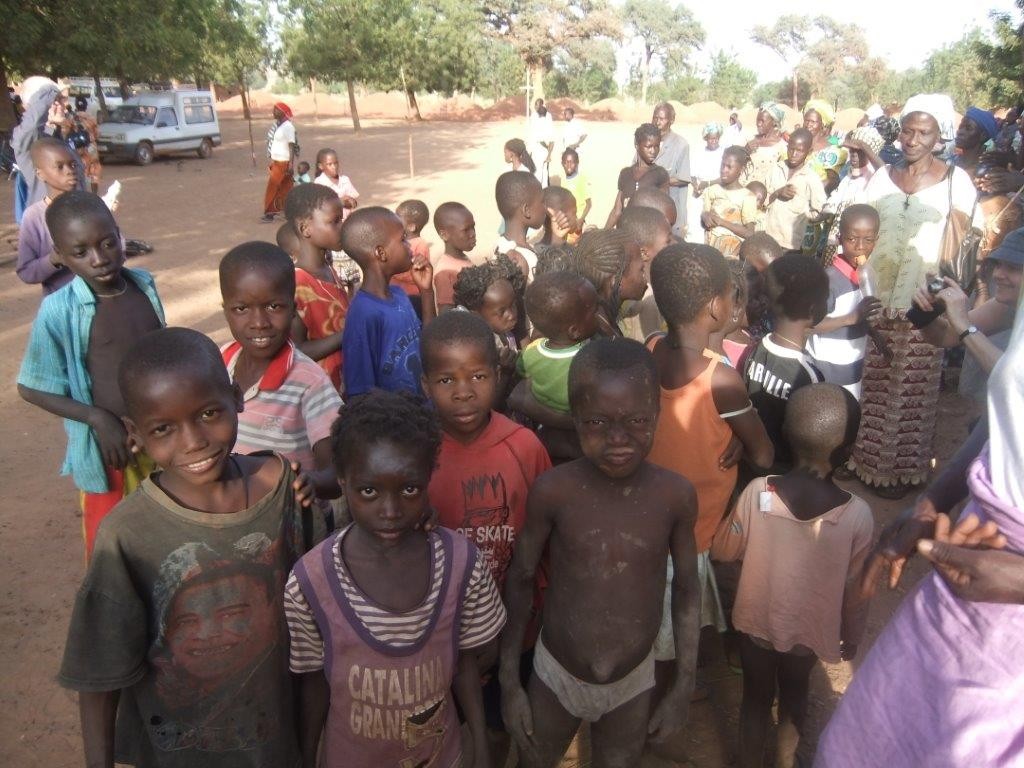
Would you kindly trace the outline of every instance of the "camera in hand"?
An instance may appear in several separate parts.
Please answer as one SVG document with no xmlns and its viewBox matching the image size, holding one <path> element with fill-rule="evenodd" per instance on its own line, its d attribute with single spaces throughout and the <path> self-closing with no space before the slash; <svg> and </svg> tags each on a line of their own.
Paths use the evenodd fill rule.
<svg viewBox="0 0 1024 768">
<path fill-rule="evenodd" d="M 928 325 L 940 316 L 945 310 L 944 301 L 933 298 L 946 287 L 945 281 L 940 277 L 930 277 L 926 284 L 926 288 L 932 299 L 933 311 L 926 311 L 915 304 L 907 311 L 906 318 L 916 330 Z"/>
</svg>

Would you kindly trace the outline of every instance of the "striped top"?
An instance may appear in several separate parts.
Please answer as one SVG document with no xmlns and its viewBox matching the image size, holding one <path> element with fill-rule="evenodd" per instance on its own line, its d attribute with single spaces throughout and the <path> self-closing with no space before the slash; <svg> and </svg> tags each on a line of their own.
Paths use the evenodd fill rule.
<svg viewBox="0 0 1024 768">
<path fill-rule="evenodd" d="M 843 386 L 859 399 L 867 345 L 868 323 L 857 323 L 826 333 L 813 334 L 808 340 L 807 351 L 826 382 Z M 828 318 L 848 315 L 854 312 L 864 297 L 853 267 L 838 254 L 834 262 L 826 270 L 829 280 Z"/>
<path fill-rule="evenodd" d="M 428 595 L 420 605 L 406 613 L 393 613 L 374 603 L 361 591 L 349 572 L 342 555 L 342 543 L 352 525 L 338 534 L 332 547 L 333 560 L 344 595 L 364 629 L 378 641 L 397 649 L 412 647 L 421 639 L 429 628 L 441 591 L 445 566 L 445 554 L 441 536 L 430 534 L 432 568 L 431 585 Z M 460 649 L 475 648 L 486 644 L 498 636 L 506 621 L 506 612 L 490 571 L 479 550 L 474 550 L 475 561 L 463 600 L 458 643 Z M 290 668 L 293 673 L 302 674 L 321 670 L 324 665 L 324 644 L 313 613 L 293 571 L 285 585 L 284 604 L 290 639 Z"/>
<path fill-rule="evenodd" d="M 313 446 L 330 435 L 330 431 L 342 402 L 329 377 L 320 366 L 288 342 L 273 359 L 261 379 L 244 394 L 244 409 L 240 416 L 235 452 L 246 454 L 267 449 L 282 454 L 289 460 L 297 462 L 306 470 L 314 467 Z M 232 381 L 241 349 L 237 341 L 222 347 L 222 355 Z"/>
</svg>

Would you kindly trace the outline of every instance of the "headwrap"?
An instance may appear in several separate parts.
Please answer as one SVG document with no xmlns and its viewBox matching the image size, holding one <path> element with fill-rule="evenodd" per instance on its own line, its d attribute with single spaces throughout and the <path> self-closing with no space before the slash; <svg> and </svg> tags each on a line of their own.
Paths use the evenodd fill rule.
<svg viewBox="0 0 1024 768">
<path fill-rule="evenodd" d="M 997 121 L 992 113 L 973 106 L 969 106 L 964 116 L 969 118 L 977 124 L 982 131 L 986 133 L 989 140 L 995 139 L 998 133 Z"/>
<path fill-rule="evenodd" d="M 805 114 L 809 111 L 816 111 L 820 117 L 824 127 L 831 126 L 835 120 L 835 111 L 831 104 L 821 99 L 810 99 L 805 106 L 802 114 Z"/>
<path fill-rule="evenodd" d="M 866 115 L 869 121 L 872 122 L 885 115 L 883 108 L 877 103 L 870 106 L 866 111 Z"/>
<path fill-rule="evenodd" d="M 723 127 L 717 122 L 709 122 L 704 125 L 702 133 L 702 138 L 706 138 L 712 135 L 722 136 L 723 132 Z"/>
<path fill-rule="evenodd" d="M 294 117 L 291 109 L 286 103 L 282 102 L 278 102 L 274 104 L 274 109 L 280 110 L 289 121 Z"/>
<path fill-rule="evenodd" d="M 899 121 L 894 118 L 883 115 L 875 120 L 873 125 L 885 144 L 892 144 L 897 140 L 900 130 L 900 126 Z"/>
<path fill-rule="evenodd" d="M 885 142 L 883 138 L 875 127 L 869 125 L 857 128 L 850 132 L 849 137 L 864 143 L 876 154 L 880 152 Z"/>
<path fill-rule="evenodd" d="M 919 94 L 910 98 L 906 103 L 901 114 L 902 119 L 911 113 L 916 112 L 926 113 L 935 119 L 939 127 L 939 137 L 944 143 L 954 140 L 956 130 L 955 121 L 955 111 L 951 98 L 943 94 Z"/>
<path fill-rule="evenodd" d="M 781 129 L 785 114 L 784 110 L 781 105 L 775 102 L 765 102 L 760 105 L 759 110 L 768 114 Z"/>
</svg>

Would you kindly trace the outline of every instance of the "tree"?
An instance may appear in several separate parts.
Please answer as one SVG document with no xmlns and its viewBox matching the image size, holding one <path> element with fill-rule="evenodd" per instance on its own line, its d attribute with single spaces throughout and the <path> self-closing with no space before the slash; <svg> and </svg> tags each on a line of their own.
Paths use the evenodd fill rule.
<svg viewBox="0 0 1024 768">
<path fill-rule="evenodd" d="M 604 37 L 617 38 L 622 28 L 617 16 L 606 0 L 492 0 L 484 6 L 484 16 L 492 32 L 511 43 L 526 65 L 536 97 L 544 97 L 543 78 L 556 53 L 573 41 Z"/>
<path fill-rule="evenodd" d="M 546 77 L 546 88 L 548 95 L 558 97 L 563 96 L 592 102 L 615 95 L 617 89 L 614 78 L 616 67 L 615 47 L 607 40 L 582 40 L 569 43 L 564 51 L 556 54 L 553 64 L 553 68 Z"/>
<path fill-rule="evenodd" d="M 250 0 L 225 0 L 214 8 L 210 20 L 211 34 L 207 42 L 203 58 L 199 63 L 195 72 L 197 84 L 206 81 L 239 86 L 245 120 L 252 119 L 248 92 L 251 74 L 269 62 L 270 51 L 267 42 L 268 19 L 265 6 L 258 5 Z"/>
<path fill-rule="evenodd" d="M 740 65 L 731 57 L 720 50 L 713 58 L 708 83 L 708 90 L 710 98 L 725 106 L 740 106 L 747 103 L 757 83 L 757 77 L 756 73 Z"/>
<path fill-rule="evenodd" d="M 792 102 L 794 110 L 799 110 L 798 88 L 799 84 L 798 66 L 808 46 L 808 36 L 810 32 L 810 20 L 806 17 L 798 15 L 783 15 L 777 19 L 775 25 L 770 28 L 762 25 L 754 26 L 750 35 L 752 41 L 773 51 L 783 60 L 790 69 L 792 80 Z"/>
<path fill-rule="evenodd" d="M 680 5 L 674 6 L 667 0 L 627 0 L 621 14 L 627 31 L 642 42 L 643 48 L 641 63 L 641 101 L 646 104 L 652 63 L 660 62 L 663 66 L 669 57 L 683 61 L 690 51 L 701 46 L 705 39 L 704 30 L 689 10 Z"/>
<path fill-rule="evenodd" d="M 857 71 L 868 56 L 868 45 L 862 29 L 855 25 L 838 22 L 826 16 L 819 16 L 812 21 L 812 33 L 817 39 L 809 43 L 804 57 L 798 68 L 802 79 L 808 83 L 810 93 L 818 97 L 835 100 L 836 96 L 835 89 L 839 81 L 849 72 Z"/>
</svg>

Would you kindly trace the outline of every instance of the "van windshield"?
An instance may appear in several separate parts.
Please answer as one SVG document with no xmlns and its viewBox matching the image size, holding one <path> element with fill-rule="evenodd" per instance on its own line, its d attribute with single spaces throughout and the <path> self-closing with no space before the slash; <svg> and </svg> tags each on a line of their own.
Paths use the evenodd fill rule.
<svg viewBox="0 0 1024 768">
<path fill-rule="evenodd" d="M 146 125 L 150 125 L 154 122 L 157 110 L 156 107 L 136 105 L 122 105 L 114 109 L 108 122 Z"/>
</svg>

